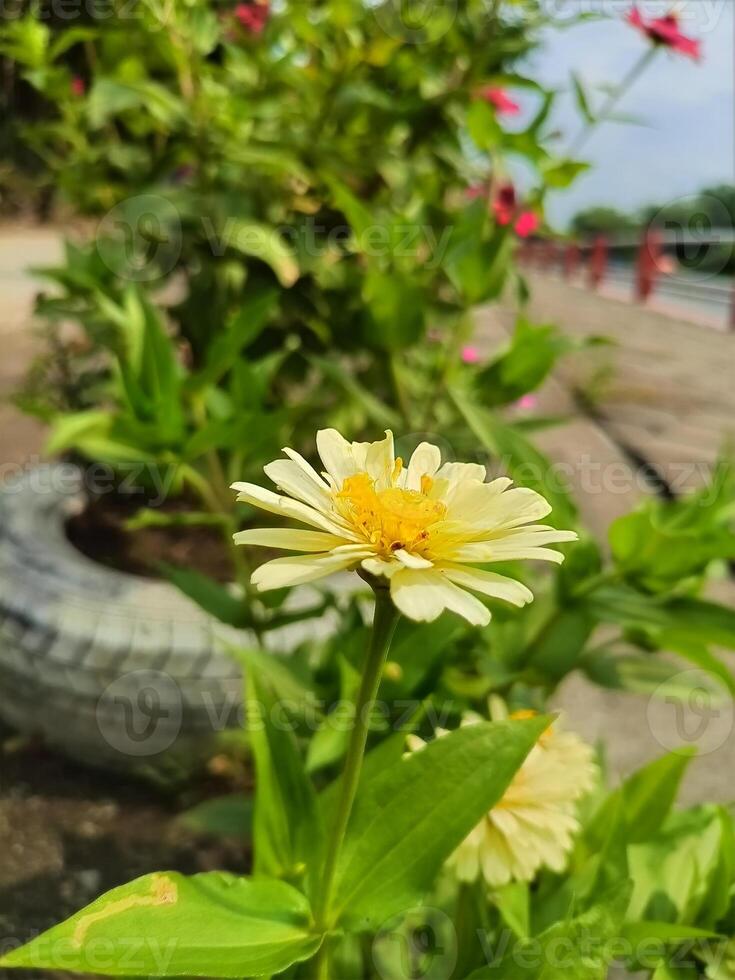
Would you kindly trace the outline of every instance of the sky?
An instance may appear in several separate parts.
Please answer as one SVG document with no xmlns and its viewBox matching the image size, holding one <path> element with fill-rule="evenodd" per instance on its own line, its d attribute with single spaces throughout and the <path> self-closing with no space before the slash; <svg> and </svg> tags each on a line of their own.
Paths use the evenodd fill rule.
<svg viewBox="0 0 735 980">
<path fill-rule="evenodd" d="M 580 156 L 593 164 L 592 171 L 581 176 L 571 188 L 547 197 L 547 217 L 551 225 L 562 229 L 579 209 L 603 204 L 630 211 L 652 202 L 666 203 L 690 195 L 704 186 L 735 182 L 735 0 L 680 0 L 678 7 L 682 32 L 701 40 L 704 58 L 698 63 L 662 50 L 618 105 L 615 112 L 638 116 L 646 126 L 610 122 L 593 133 Z M 630 0 L 545 0 L 565 17 L 574 9 L 598 12 L 602 7 L 611 17 L 548 32 L 544 45 L 530 57 L 527 72 L 547 86 L 562 90 L 552 123 L 564 134 L 559 146 L 567 145 L 580 127 L 568 78 L 573 70 L 596 95 L 598 106 L 606 94 L 595 87 L 619 81 L 645 50 L 646 39 L 622 20 Z M 643 16 L 660 16 L 672 6 L 667 0 L 639 0 L 638 5 Z M 522 102 L 529 98 L 518 91 Z"/>
</svg>

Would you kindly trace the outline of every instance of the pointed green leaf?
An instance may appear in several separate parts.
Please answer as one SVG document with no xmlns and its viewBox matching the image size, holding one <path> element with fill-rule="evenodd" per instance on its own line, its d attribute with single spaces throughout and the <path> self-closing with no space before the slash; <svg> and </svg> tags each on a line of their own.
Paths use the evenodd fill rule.
<svg viewBox="0 0 735 980">
<path fill-rule="evenodd" d="M 349 826 L 336 875 L 335 904 L 346 920 L 361 927 L 382 922 L 388 917 L 408 908 L 430 887 L 445 860 L 499 799 L 550 719 L 543 716 L 529 720 L 467 726 L 435 740 L 419 751 L 402 758 L 362 785 Z"/>
<path fill-rule="evenodd" d="M 49 969 L 120 976 L 178 977 L 183 976 L 249 977 L 275 974 L 313 955 L 321 941 L 310 932 L 311 912 L 307 899 L 289 884 L 269 879 L 247 878 L 221 873 L 207 873 L 189 877 L 167 872 L 147 875 L 106 893 L 76 915 L 0 959 L 0 967 Z"/>
</svg>

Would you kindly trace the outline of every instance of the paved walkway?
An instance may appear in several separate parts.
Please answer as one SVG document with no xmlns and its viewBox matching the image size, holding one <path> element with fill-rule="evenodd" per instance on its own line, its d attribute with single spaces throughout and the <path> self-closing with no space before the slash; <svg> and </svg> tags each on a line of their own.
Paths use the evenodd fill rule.
<svg viewBox="0 0 735 980">
<path fill-rule="evenodd" d="M 655 490 L 643 463 L 653 467 L 659 477 L 677 494 L 704 484 L 726 439 L 735 441 L 735 336 L 597 295 L 544 275 L 530 275 L 532 298 L 530 314 L 535 322 L 556 322 L 575 337 L 607 336 L 615 345 L 596 347 L 566 357 L 539 395 L 538 412 L 572 414 L 571 423 L 538 433 L 535 439 L 554 461 L 562 462 L 570 476 L 585 524 L 604 542 L 608 525 Z M 735 706 L 726 703 L 714 706 L 706 719 L 696 703 L 682 714 L 673 702 L 601 689 L 575 674 L 561 688 L 555 704 L 568 715 L 571 726 L 591 740 L 605 741 L 611 771 L 621 775 L 681 744 L 697 744 L 700 753 L 684 785 L 681 799 L 731 801 L 735 766 Z M 512 311 L 493 308 L 481 313 L 479 336 L 487 351 L 505 341 L 515 319 Z M 735 582 L 719 581 L 710 593 L 721 602 L 735 604 Z M 735 656 L 720 652 L 735 671 Z M 588 405 L 589 412 L 580 411 L 580 401 Z"/>
<path fill-rule="evenodd" d="M 569 415 L 569 423 L 540 432 L 535 439 L 564 470 L 576 491 L 585 523 L 603 540 L 609 523 L 653 490 L 639 464 L 642 458 L 658 468 L 661 477 L 677 491 L 702 484 L 726 436 L 735 437 L 735 337 L 570 287 L 554 279 L 532 275 L 532 317 L 539 322 L 554 321 L 576 336 L 605 335 L 616 343 L 567 357 L 554 377 L 539 394 L 539 412 Z M 4 302 L 0 314 L 0 468 L 41 451 L 42 429 L 4 402 L 22 376 L 37 345 L 29 326 L 33 297 L 40 285 L 22 270 L 30 265 L 54 264 L 61 254 L 59 235 L 51 229 L 0 229 L 0 286 Z M 695 716 L 682 726 L 671 703 L 600 690 L 575 676 L 564 687 L 557 702 L 577 730 L 592 739 L 605 738 L 612 770 L 623 774 L 681 741 L 686 741 L 686 723 L 695 731 L 699 721 Z M 729 799 L 735 763 L 735 720 L 731 706 L 724 706 L 708 725 L 700 742 L 703 752 L 685 786 L 686 799 Z M 479 341 L 487 351 L 506 340 L 514 318 L 509 310 L 494 308 L 479 313 Z M 732 601 L 735 590 L 727 581 L 720 586 L 721 600 Z M 594 419 L 579 411 L 580 392 L 594 411 Z"/>
<path fill-rule="evenodd" d="M 33 419 L 19 412 L 9 401 L 22 379 L 35 353 L 40 346 L 31 326 L 32 309 L 35 295 L 42 287 L 42 283 L 26 270 L 30 267 L 52 265 L 60 260 L 62 252 L 60 233 L 54 229 L 5 226 L 0 229 L 0 294 L 2 301 L 0 312 L 0 465 L 6 473 L 8 465 L 16 464 L 40 452 L 43 442 L 43 428 Z"/>
</svg>

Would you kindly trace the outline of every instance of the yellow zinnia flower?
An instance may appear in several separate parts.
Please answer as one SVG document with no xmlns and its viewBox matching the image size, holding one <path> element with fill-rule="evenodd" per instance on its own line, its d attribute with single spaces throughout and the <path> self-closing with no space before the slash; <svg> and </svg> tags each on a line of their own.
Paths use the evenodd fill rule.
<svg viewBox="0 0 735 980">
<path fill-rule="evenodd" d="M 333 428 L 317 432 L 317 448 L 325 470 L 321 475 L 293 449 L 283 449 L 287 457 L 264 466 L 265 473 L 287 497 L 248 483 L 234 483 L 239 500 L 308 525 L 308 530 L 278 528 L 246 530 L 234 535 L 235 543 L 286 549 L 303 554 L 268 561 L 253 572 L 252 583 L 261 591 L 306 583 L 344 569 L 357 569 L 389 579 L 391 598 L 398 609 L 414 621 L 433 621 L 447 608 L 476 625 L 487 625 L 491 613 L 472 592 L 524 606 L 534 596 L 521 582 L 478 568 L 472 564 L 532 558 L 561 562 L 563 555 L 545 545 L 574 540 L 577 534 L 531 523 L 549 514 L 550 506 L 542 496 L 527 488 L 510 488 L 512 481 L 504 477 L 485 483 L 486 469 L 480 464 L 442 463 L 439 448 L 422 442 L 412 455 L 407 467 L 394 455 L 393 434 L 387 430 L 385 440 L 372 443 L 350 443 Z"/>
<path fill-rule="evenodd" d="M 580 828 L 576 813 L 577 801 L 594 788 L 599 776 L 592 748 L 574 733 L 562 731 L 557 720 L 543 734 L 511 781 L 502 798 L 473 830 L 448 860 L 447 865 L 461 882 L 475 882 L 481 875 L 491 888 L 497 888 L 514 881 L 529 882 L 544 866 L 558 873 L 563 871 L 576 834 Z M 426 744 L 416 736 L 409 736 L 409 745 L 414 751 Z M 463 725 L 476 723 L 484 719 L 471 715 L 463 719 Z M 534 713 L 518 712 L 512 718 Z M 441 729 L 435 733 L 439 737 L 447 733 Z M 496 704 L 493 714 L 497 718 L 499 714 Z"/>
</svg>

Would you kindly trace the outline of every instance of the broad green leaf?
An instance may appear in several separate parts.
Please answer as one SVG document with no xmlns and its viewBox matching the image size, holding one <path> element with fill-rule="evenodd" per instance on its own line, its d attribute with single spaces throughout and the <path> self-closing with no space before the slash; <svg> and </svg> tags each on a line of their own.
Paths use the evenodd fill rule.
<svg viewBox="0 0 735 980">
<path fill-rule="evenodd" d="M 219 332 L 207 350 L 205 364 L 201 371 L 196 374 L 192 380 L 192 386 L 198 390 L 210 384 L 215 384 L 230 370 L 245 348 L 254 341 L 264 328 L 278 297 L 276 289 L 260 289 L 253 295 L 246 295 L 238 312 L 225 329 Z"/>
<path fill-rule="evenodd" d="M 223 236 L 228 246 L 242 253 L 263 261 L 272 268 L 282 286 L 288 288 L 294 284 L 299 277 L 300 273 L 293 251 L 285 241 L 276 227 L 260 223 L 231 218 L 227 225 L 227 235 Z"/>
<path fill-rule="evenodd" d="M 630 893 L 630 885 L 626 882 L 599 896 L 597 904 L 576 916 L 554 924 L 536 937 L 519 941 L 509 950 L 495 959 L 490 965 L 473 972 L 467 980 L 492 980 L 497 977 L 503 980 L 606 980 L 609 965 L 615 955 L 621 927 Z M 491 948 L 486 950 L 486 955 L 494 953 Z"/>
<path fill-rule="evenodd" d="M 309 361 L 322 372 L 322 374 L 336 383 L 362 408 L 367 418 L 378 425 L 400 430 L 401 422 L 391 407 L 387 405 L 366 388 L 354 377 L 354 373 L 350 371 L 336 360 L 328 360 L 315 355 L 309 355 Z"/>
<path fill-rule="evenodd" d="M 538 388 L 552 369 L 559 357 L 573 346 L 554 324 L 535 325 L 521 316 L 517 321 L 514 332 L 506 348 L 477 374 L 476 387 L 479 400 L 489 407 L 512 403 L 525 394 Z"/>
<path fill-rule="evenodd" d="M 683 747 L 673 753 L 669 753 L 641 768 L 624 782 L 621 788 L 624 803 L 623 809 L 628 829 L 628 840 L 632 843 L 645 840 L 657 833 L 670 813 L 677 796 L 681 781 L 689 765 L 697 753 L 695 748 Z"/>
<path fill-rule="evenodd" d="M 546 162 L 541 168 L 541 173 L 546 185 L 555 189 L 568 188 L 579 175 L 590 168 L 590 164 L 581 161 L 567 160 L 560 160 Z"/>
<path fill-rule="evenodd" d="M 333 176 L 325 176 L 325 181 L 331 193 L 335 207 L 344 214 L 352 229 L 358 243 L 368 235 L 372 229 L 378 227 L 378 222 L 368 207 L 364 204 L 342 183 Z"/>
<path fill-rule="evenodd" d="M 530 934 L 530 899 L 529 886 L 527 882 L 513 882 L 494 890 L 492 894 L 492 899 L 504 921 L 520 939 L 528 938 Z"/>
<path fill-rule="evenodd" d="M 372 266 L 367 272 L 363 283 L 362 296 L 366 309 L 366 322 L 365 326 L 366 340 L 370 346 L 389 351 L 398 351 L 416 344 L 423 335 L 425 322 L 424 316 L 425 302 L 423 292 L 414 279 L 395 270 L 384 271 Z"/>
<path fill-rule="evenodd" d="M 311 912 L 307 899 L 287 883 L 263 878 L 247 878 L 216 872 L 186 877 L 172 871 L 147 875 L 109 892 L 66 921 L 0 959 L 0 966 L 50 969 L 117 976 L 150 976 L 154 977 L 209 976 L 240 978 L 244 976 L 270 976 L 312 956 L 320 944 L 320 938 L 310 933 Z"/>
<path fill-rule="evenodd" d="M 103 410 L 87 410 L 79 412 L 61 415 L 55 419 L 49 436 L 46 442 L 45 451 L 48 455 L 53 455 L 77 448 L 82 441 L 90 437 L 100 438 L 108 434 L 112 421 L 110 413 Z"/>
<path fill-rule="evenodd" d="M 250 841 L 252 829 L 252 801 L 241 792 L 206 800 L 187 810 L 178 818 L 185 826 L 198 832 L 218 837 L 233 838 L 242 841 Z"/>
<path fill-rule="evenodd" d="M 256 872 L 297 880 L 302 879 L 308 871 L 314 872 L 319 868 L 324 840 L 324 829 L 315 791 L 307 773 L 292 727 L 281 702 L 267 682 L 252 668 L 247 674 L 249 691 L 247 728 L 256 768 L 256 788 L 253 821 L 253 841 Z M 257 718 L 253 697 L 258 707 Z"/>
<path fill-rule="evenodd" d="M 442 260 L 442 265 L 448 277 L 464 302 L 470 306 L 493 299 L 501 292 L 509 267 L 512 239 L 505 229 L 496 227 L 492 231 L 488 226 L 486 208 L 482 202 L 476 202 L 464 211 L 454 227 Z"/>
<path fill-rule="evenodd" d="M 596 624 L 590 614 L 583 608 L 570 607 L 561 609 L 552 614 L 552 618 L 543 627 L 528 651 L 528 665 L 556 683 L 578 666 L 585 646 Z"/>
<path fill-rule="evenodd" d="M 503 140 L 503 132 L 497 120 L 496 112 L 487 102 L 481 99 L 476 99 L 471 102 L 467 114 L 467 127 L 472 140 L 479 149 L 485 151 L 493 150 Z"/>
<path fill-rule="evenodd" d="M 653 839 L 629 847 L 629 860 L 634 889 L 628 914 L 630 921 L 648 919 L 710 928 L 724 912 L 728 903 L 728 887 L 722 884 L 732 876 L 732 824 L 725 811 L 718 807 L 706 805 L 671 814 L 663 828 Z"/>
<path fill-rule="evenodd" d="M 393 764 L 361 786 L 344 843 L 335 880 L 335 907 L 344 920 L 364 929 L 410 907 L 431 885 L 442 865 L 482 817 L 498 801 L 540 734 L 549 726 L 548 716 L 529 720 L 498 723 L 482 723 L 462 728 L 440 738 Z"/>
<path fill-rule="evenodd" d="M 667 628 L 682 637 L 705 643 L 710 643 L 735 650 L 735 609 L 716 603 L 692 597 L 680 597 L 672 600 L 666 604 L 665 609 L 668 617 Z"/>
</svg>

